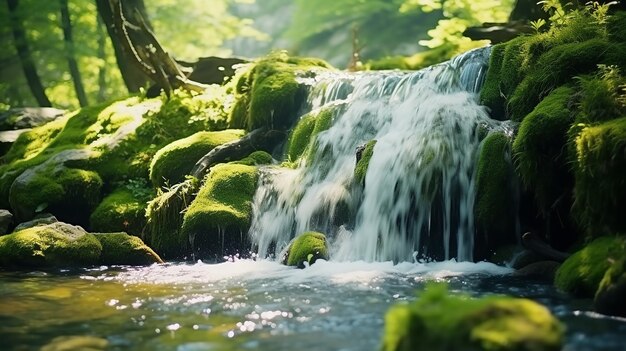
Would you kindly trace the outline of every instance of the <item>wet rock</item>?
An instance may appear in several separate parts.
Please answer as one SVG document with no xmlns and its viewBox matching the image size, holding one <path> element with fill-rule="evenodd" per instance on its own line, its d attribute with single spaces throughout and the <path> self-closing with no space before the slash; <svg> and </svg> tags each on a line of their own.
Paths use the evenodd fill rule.
<svg viewBox="0 0 626 351">
<path fill-rule="evenodd" d="M 13 216 L 8 210 L 0 209 L 0 235 L 3 235 L 7 233 L 9 228 L 13 222 Z"/>
<path fill-rule="evenodd" d="M 0 130 L 14 130 L 32 128 L 43 125 L 64 115 L 66 111 L 54 108 L 46 107 L 28 107 L 26 108 L 14 108 L 0 114 Z"/>
<path fill-rule="evenodd" d="M 21 134 L 30 130 L 32 130 L 28 128 L 26 129 L 0 131 L 0 156 L 6 154 L 10 148 L 17 139 Z"/>
<path fill-rule="evenodd" d="M 524 277 L 535 279 L 548 282 L 553 282 L 557 270 L 561 263 L 554 261 L 541 261 L 532 263 L 516 271 L 515 271 L 514 275 Z"/>
<path fill-rule="evenodd" d="M 282 263 L 291 266 L 296 266 L 299 268 L 305 268 L 305 261 L 309 266 L 319 259 L 328 259 L 328 250 L 326 238 L 324 234 L 316 232 L 306 232 L 293 239 L 282 258 Z"/>
<path fill-rule="evenodd" d="M 596 311 L 604 314 L 616 316 L 626 317 L 626 257 L 613 263 L 609 269 L 605 274 L 596 293 L 594 303 Z"/>
</svg>

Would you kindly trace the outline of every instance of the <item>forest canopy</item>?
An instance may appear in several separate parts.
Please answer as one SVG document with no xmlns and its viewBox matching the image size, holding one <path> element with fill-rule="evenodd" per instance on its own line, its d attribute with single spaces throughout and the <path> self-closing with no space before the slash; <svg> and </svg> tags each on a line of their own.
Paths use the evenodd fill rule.
<svg viewBox="0 0 626 351">
<path fill-rule="evenodd" d="M 320 57 L 340 68 L 347 67 L 355 51 L 363 62 L 394 56 L 409 56 L 426 50 L 439 49 L 436 59 L 440 60 L 489 42 L 471 40 L 462 34 L 468 27 L 487 22 L 505 22 L 513 5 L 513 0 L 498 1 L 490 0 L 471 1 L 467 0 L 348 0 L 344 1 L 324 0 L 311 1 L 305 0 L 212 0 L 209 5 L 203 0 L 132 0 L 123 2 L 128 18 L 138 12 L 169 54 L 177 60 L 193 62 L 202 57 L 212 56 L 252 58 L 262 56 L 274 50 L 285 49 L 294 54 Z M 103 20 L 103 4 L 110 2 L 99 0 L 89 1 L 67 0 L 42 1 L 36 0 L 8 0 L 5 6 L 0 6 L 0 35 L 4 49 L 0 55 L 0 103 L 3 109 L 22 106 L 51 106 L 68 109 L 115 99 L 151 85 L 148 79 L 132 72 L 127 63 L 120 61 L 116 39 L 111 39 L 110 24 Z"/>
</svg>

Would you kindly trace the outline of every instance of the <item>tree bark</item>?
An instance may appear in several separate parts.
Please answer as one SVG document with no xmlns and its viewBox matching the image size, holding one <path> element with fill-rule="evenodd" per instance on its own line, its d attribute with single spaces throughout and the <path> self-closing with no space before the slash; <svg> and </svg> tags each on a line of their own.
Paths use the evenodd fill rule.
<svg viewBox="0 0 626 351">
<path fill-rule="evenodd" d="M 115 24 L 114 13 L 109 0 L 96 0 L 97 9 L 100 16 L 107 29 L 108 34 L 111 39 L 119 69 L 125 84 L 129 92 L 138 92 L 140 88 L 147 86 L 149 81 L 141 69 L 136 66 L 133 62 L 134 58 L 132 53 L 125 50 L 122 44 L 119 40 L 120 35 L 116 33 Z M 124 0 L 124 14 L 130 18 L 134 18 L 134 13 L 137 12 L 141 14 L 149 28 L 153 28 L 149 22 L 144 2 L 143 0 Z"/>
<path fill-rule="evenodd" d="M 39 106 L 44 107 L 51 107 L 52 105 L 46 94 L 35 66 L 27 40 L 26 35 L 22 21 L 18 12 L 19 0 L 7 0 L 8 8 L 10 17 L 11 27 L 14 39 L 16 51 L 20 59 L 22 68 L 26 79 L 30 89 Z"/>
<path fill-rule="evenodd" d="M 106 99 L 106 86 L 107 82 L 106 78 L 107 74 L 106 51 L 106 35 L 103 22 L 100 16 L 97 16 L 97 26 L 98 46 L 97 57 L 101 60 L 102 64 L 98 71 L 98 87 L 97 102 L 104 102 Z"/>
<path fill-rule="evenodd" d="M 74 84 L 75 91 L 81 107 L 87 106 L 88 102 L 80 72 L 75 55 L 75 48 L 72 33 L 72 27 L 70 15 L 68 7 L 68 0 L 60 0 L 61 22 L 64 38 L 65 51 L 71 76 Z"/>
</svg>

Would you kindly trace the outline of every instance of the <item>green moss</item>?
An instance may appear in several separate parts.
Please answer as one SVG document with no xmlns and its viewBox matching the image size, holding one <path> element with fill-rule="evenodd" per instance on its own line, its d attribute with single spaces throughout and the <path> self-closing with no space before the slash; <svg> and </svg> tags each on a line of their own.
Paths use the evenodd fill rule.
<svg viewBox="0 0 626 351">
<path fill-rule="evenodd" d="M 192 178 L 174 186 L 167 191 L 160 194 L 148 203 L 146 214 L 148 221 L 144 237 L 145 242 L 162 256 L 166 258 L 181 258 L 189 252 L 189 238 L 182 233 L 181 229 L 183 222 L 184 211 L 192 202 L 199 187 L 199 180 Z"/>
<path fill-rule="evenodd" d="M 608 20 L 607 27 L 609 38 L 613 41 L 618 42 L 622 42 L 622 43 L 626 42 L 626 11 L 619 11 L 611 15 Z"/>
<path fill-rule="evenodd" d="M 264 151 L 256 151 L 240 160 L 231 162 L 231 163 L 252 166 L 260 165 L 264 165 L 273 163 L 273 159 L 271 155 Z"/>
<path fill-rule="evenodd" d="M 333 120 L 338 111 L 335 107 L 330 107 L 322 110 L 318 112 L 313 130 L 308 137 L 308 145 L 305 151 L 301 157 L 305 158 L 308 164 L 313 164 L 316 160 L 325 158 L 326 150 L 321 150 L 317 139 L 319 134 L 327 130 L 332 126 Z"/>
<path fill-rule="evenodd" d="M 501 120 L 505 119 L 504 107 L 505 101 L 501 86 L 501 79 L 503 62 L 505 50 L 508 47 L 504 44 L 499 44 L 492 47 L 489 62 L 489 66 L 483 86 L 480 92 L 480 103 L 490 108 L 491 116 L 496 119 Z"/>
<path fill-rule="evenodd" d="M 102 247 L 102 252 L 100 258 L 100 264 L 107 265 L 148 265 L 154 263 L 164 263 L 154 251 L 144 244 L 140 238 L 123 233 L 103 233 L 101 234 L 93 234 L 100 243 Z"/>
<path fill-rule="evenodd" d="M 300 119 L 291 133 L 288 143 L 287 159 L 293 162 L 299 159 L 300 157 L 305 151 L 309 144 L 310 138 L 316 123 L 316 115 L 310 113 L 301 117 Z"/>
<path fill-rule="evenodd" d="M 20 220 L 27 220 L 31 218 L 38 212 L 44 211 L 53 213 L 59 220 L 86 225 L 90 212 L 100 201 L 102 181 L 97 173 L 79 169 L 52 166 L 39 169 L 30 176 L 14 182 L 10 194 L 10 203 L 15 212 L 15 216 Z"/>
<path fill-rule="evenodd" d="M 525 186 L 533 191 L 540 209 L 547 213 L 556 200 L 564 194 L 571 183 L 569 169 L 567 165 L 567 156 L 565 152 L 568 130 L 573 120 L 572 114 L 569 109 L 569 103 L 574 90 L 569 87 L 559 87 L 548 96 L 522 121 L 517 135 L 513 144 L 514 159 L 519 173 Z"/>
<path fill-rule="evenodd" d="M 252 206 L 252 201 L 256 188 L 258 173 L 256 167 L 236 164 L 221 164 L 212 168 L 198 194 L 185 213 L 181 232 L 183 237 L 192 238 L 195 248 L 210 255 L 221 254 L 225 252 L 233 252 L 241 250 L 246 240 L 245 235 L 250 225 Z"/>
<path fill-rule="evenodd" d="M 244 124 L 247 131 L 262 127 L 273 129 L 285 129 L 290 126 L 305 97 L 305 90 L 296 79 L 301 76 L 314 74 L 317 70 L 331 68 L 328 64 L 321 60 L 304 58 L 290 57 L 283 51 L 275 52 L 245 68 L 245 72 L 238 72 L 230 88 L 235 91 L 237 100 L 230 114 L 229 125 L 239 127 Z"/>
<path fill-rule="evenodd" d="M 217 132 L 198 132 L 186 138 L 177 140 L 167 145 L 158 151 L 152 160 L 150 167 L 150 178 L 154 186 L 158 188 L 170 184 L 176 184 L 182 182 L 195 165 L 197 161 L 217 146 L 236 140 L 242 137 L 244 133 L 242 130 L 225 130 Z"/>
<path fill-rule="evenodd" d="M 624 49 L 603 39 L 592 39 L 579 43 L 568 43 L 557 46 L 543 54 L 537 61 L 532 70 L 528 72 L 524 79 L 516 88 L 508 100 L 509 111 L 512 119 L 520 121 L 534 108 L 545 95 L 556 87 L 571 82 L 573 78 L 596 70 L 598 64 L 618 64 L 621 60 L 616 57 Z"/>
<path fill-rule="evenodd" d="M 4 266 L 37 268 L 83 266 L 89 266 L 98 264 L 102 248 L 100 242 L 92 235 L 87 233 L 81 228 L 62 223 L 54 223 L 47 225 L 34 227 L 0 237 L 0 265 Z"/>
<path fill-rule="evenodd" d="M 624 175 L 626 171 L 626 116 L 597 125 L 590 125 L 583 127 L 575 139 L 576 155 L 575 171 L 574 204 L 573 210 L 580 225 L 590 233 L 595 235 L 626 231 L 626 217 L 623 210 L 626 197 L 626 181 Z"/>
<path fill-rule="evenodd" d="M 491 249 L 495 249 L 495 246 L 503 244 L 512 237 L 511 233 L 515 232 L 516 213 L 513 204 L 513 169 L 511 157 L 511 138 L 503 133 L 492 133 L 487 136 L 482 145 L 478 162 L 475 213 L 478 226 L 487 237 L 487 245 Z"/>
<path fill-rule="evenodd" d="M 483 350 L 498 351 L 511 350 L 556 351 L 561 349 L 563 341 L 563 327 L 548 309 L 531 300 L 497 296 L 474 299 L 461 295 L 450 295 L 444 286 L 430 285 L 418 300 L 408 305 L 397 305 L 392 307 L 385 316 L 385 329 L 381 350 L 387 351 L 438 350 Z"/>
<path fill-rule="evenodd" d="M 594 240 L 581 250 L 575 253 L 564 262 L 557 271 L 555 279 L 555 283 L 556 287 L 563 291 L 582 297 L 593 297 L 595 294 L 605 273 L 611 265 L 611 261 L 621 258 L 624 254 L 624 245 L 626 245 L 626 240 L 622 237 L 601 237 Z"/>
<path fill-rule="evenodd" d="M 626 254 L 622 254 L 622 258 L 615 261 L 607 271 L 601 281 L 598 289 L 595 295 L 594 306 L 597 311 L 604 314 L 626 317 L 626 302 L 624 299 L 626 292 Z M 626 252 L 626 245 L 622 247 L 623 252 Z"/>
<path fill-rule="evenodd" d="M 318 259 L 328 259 L 328 248 L 325 235 L 317 232 L 307 232 L 300 235 L 293 240 L 289 247 L 286 259 L 284 263 L 289 266 L 296 266 L 300 268 L 305 268 L 304 262 L 307 262 L 309 265 L 314 263 Z"/>
<path fill-rule="evenodd" d="M 8 163 L 18 160 L 26 160 L 31 159 L 36 156 L 46 148 L 63 129 L 69 117 L 64 117 L 21 134 L 4 157 L 4 161 Z"/>
<path fill-rule="evenodd" d="M 127 188 L 123 187 L 115 190 L 104 198 L 90 216 L 90 227 L 92 231 L 101 232 L 114 232 L 123 231 L 135 235 L 140 235 L 146 224 L 145 212 L 147 205 L 147 200 L 138 198 Z"/>
<path fill-rule="evenodd" d="M 362 153 L 361 158 L 356 164 L 354 175 L 355 181 L 360 184 L 364 184 L 367 171 L 371 157 L 373 156 L 374 148 L 376 144 L 376 140 L 370 140 L 365 146 L 365 148 Z"/>
</svg>

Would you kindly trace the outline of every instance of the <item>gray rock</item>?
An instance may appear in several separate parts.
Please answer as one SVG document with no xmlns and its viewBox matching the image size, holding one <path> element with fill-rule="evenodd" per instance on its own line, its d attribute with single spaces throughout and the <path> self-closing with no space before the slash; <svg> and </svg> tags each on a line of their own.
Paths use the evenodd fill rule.
<svg viewBox="0 0 626 351">
<path fill-rule="evenodd" d="M 54 108 L 46 107 L 30 107 L 26 108 L 14 108 L 0 114 L 0 130 L 11 130 L 33 128 L 45 124 L 58 118 L 64 115 L 66 111 Z"/>
<path fill-rule="evenodd" d="M 6 234 L 13 221 L 13 216 L 8 210 L 0 209 L 0 235 L 2 235 Z"/>
<path fill-rule="evenodd" d="M 38 215 L 33 219 L 29 221 L 21 223 L 14 229 L 14 232 L 33 227 L 46 225 L 51 224 L 59 222 L 56 217 L 49 213 L 43 213 Z"/>
<path fill-rule="evenodd" d="M 32 129 L 17 129 L 19 130 L 14 130 L 0 131 L 0 156 L 5 155 L 13 144 L 21 134 Z"/>
</svg>

